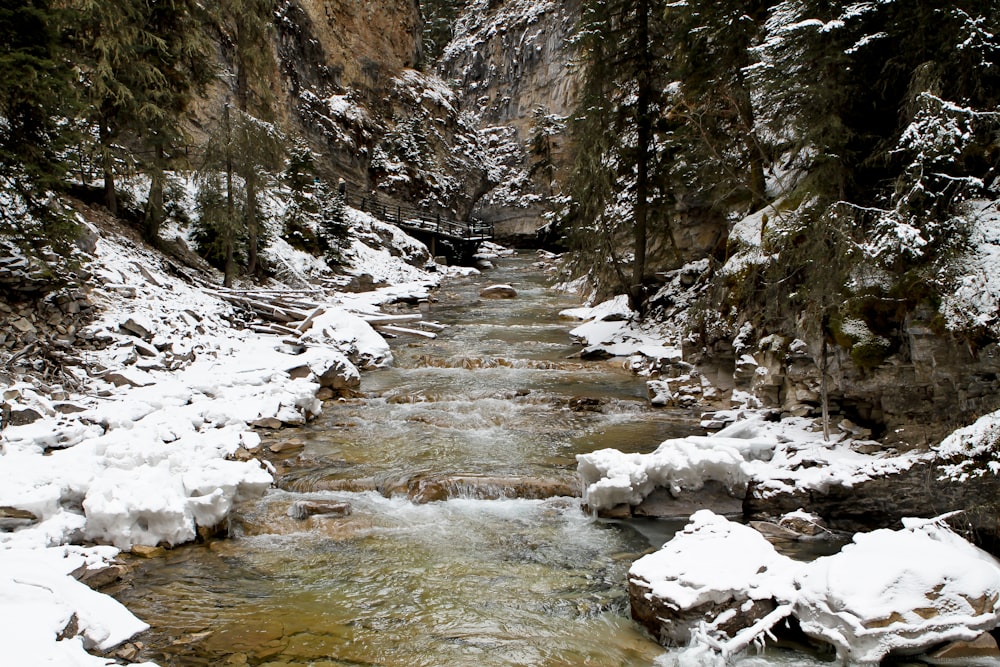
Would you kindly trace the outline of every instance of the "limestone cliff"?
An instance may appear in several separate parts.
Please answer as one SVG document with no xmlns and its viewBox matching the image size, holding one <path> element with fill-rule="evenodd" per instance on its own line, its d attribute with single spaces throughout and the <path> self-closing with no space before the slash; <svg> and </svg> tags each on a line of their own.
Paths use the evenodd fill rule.
<svg viewBox="0 0 1000 667">
<path fill-rule="evenodd" d="M 487 136 L 493 162 L 492 189 L 478 204 L 477 214 L 496 223 L 498 235 L 533 235 L 540 223 L 540 213 L 545 210 L 545 197 L 551 195 L 562 173 L 568 168 L 572 148 L 564 129 L 564 120 L 573 110 L 580 71 L 574 64 L 575 53 L 570 41 L 579 17 L 579 0 L 556 1 L 518 0 L 476 0 L 469 5 L 455 26 L 455 37 L 444 52 L 439 68 L 442 77 L 451 82 L 459 95 L 461 108 L 473 112 Z"/>
</svg>

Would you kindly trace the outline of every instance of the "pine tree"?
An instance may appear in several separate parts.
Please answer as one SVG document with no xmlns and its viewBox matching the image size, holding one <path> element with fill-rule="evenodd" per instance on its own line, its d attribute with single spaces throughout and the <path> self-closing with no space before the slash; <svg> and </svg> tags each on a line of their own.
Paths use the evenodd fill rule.
<svg viewBox="0 0 1000 667">
<path fill-rule="evenodd" d="M 114 216 L 118 214 L 116 177 L 121 170 L 121 164 L 131 159 L 130 153 L 117 145 L 123 134 L 141 129 L 143 92 L 159 74 L 144 57 L 146 49 L 157 41 L 156 35 L 150 33 L 146 26 L 149 12 L 147 3 L 140 0 L 122 0 L 113 4 L 97 0 L 72 0 L 73 27 L 68 36 L 71 45 L 80 60 L 86 100 L 84 118 L 95 136 L 94 147 L 103 177 L 105 205 Z"/>
<path fill-rule="evenodd" d="M 7 200 L 0 207 L 0 237 L 9 237 L 22 248 L 40 258 L 46 248 L 64 249 L 64 243 L 75 234 L 75 225 L 61 212 L 52 195 L 61 191 L 67 167 L 61 154 L 69 139 L 67 132 L 60 124 L 60 119 L 75 116 L 72 72 L 60 51 L 60 34 L 65 22 L 64 12 L 47 0 L 6 0 L 0 4 L 0 189 Z"/>
<path fill-rule="evenodd" d="M 149 152 L 145 166 L 150 178 L 143 232 L 149 242 L 158 244 L 160 227 L 165 217 L 164 190 L 167 166 L 173 151 L 184 139 L 184 116 L 195 94 L 211 81 L 215 73 L 212 65 L 210 44 L 206 30 L 207 21 L 202 5 L 195 0 L 172 0 L 168 2 L 149 3 L 146 24 L 150 35 L 155 35 L 155 41 L 145 45 L 140 54 L 152 73 L 145 87 L 137 91 L 139 113 L 136 122 L 140 139 Z"/>
<path fill-rule="evenodd" d="M 223 109 L 220 122 L 211 135 L 205 149 L 203 162 L 200 169 L 202 182 L 212 183 L 217 177 L 223 183 L 227 203 L 224 214 L 214 212 L 205 219 L 211 221 L 199 232 L 205 243 L 199 243 L 199 248 L 207 250 L 218 245 L 222 250 L 216 255 L 222 258 L 221 267 L 224 272 L 224 286 L 231 286 L 242 259 L 246 258 L 245 266 L 249 266 L 251 235 L 247 223 L 246 209 L 250 207 L 251 190 L 242 174 L 252 173 L 259 184 L 261 165 L 275 166 L 280 163 L 285 143 L 284 135 L 273 125 L 246 114 L 226 103 Z M 262 235 L 258 228 L 256 239 L 258 243 Z M 245 239 L 245 247 L 239 247 L 241 239 Z M 260 221 L 259 212 L 256 219 Z"/>
<path fill-rule="evenodd" d="M 589 0 L 583 3 L 579 45 L 587 71 L 573 128 L 578 152 L 568 188 L 571 203 L 562 224 L 569 229 L 568 240 L 592 260 L 604 254 L 604 276 L 594 275 L 600 281 L 615 283 L 628 294 L 632 308 L 642 311 L 651 217 L 661 223 L 655 231 L 667 237 L 674 248 L 668 215 L 663 214 L 670 197 L 655 179 L 660 175 L 656 122 L 665 106 L 666 83 L 660 77 L 665 71 L 667 30 L 660 6 L 650 0 Z M 623 265 L 624 258 L 616 250 L 626 238 L 631 250 L 630 268 Z"/>
</svg>

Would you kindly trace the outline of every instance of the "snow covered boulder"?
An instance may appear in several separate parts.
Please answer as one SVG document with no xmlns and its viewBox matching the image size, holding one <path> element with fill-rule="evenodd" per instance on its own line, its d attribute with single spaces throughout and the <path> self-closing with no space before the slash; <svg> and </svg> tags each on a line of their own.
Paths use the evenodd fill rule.
<svg viewBox="0 0 1000 667">
<path fill-rule="evenodd" d="M 517 292 L 512 286 L 504 284 L 500 284 L 496 285 L 492 285 L 484 288 L 480 291 L 480 296 L 483 298 L 494 299 L 512 299 L 517 297 Z"/>
<path fill-rule="evenodd" d="M 795 613 L 804 632 L 835 647 L 841 660 L 857 663 L 877 663 L 889 654 L 916 654 L 948 641 L 969 641 L 998 626 L 1000 607 L 1000 562 L 952 532 L 942 521 L 907 519 L 901 531 L 883 530 L 860 534 L 838 554 L 818 559 L 804 568 L 798 579 L 799 590 Z"/>
<path fill-rule="evenodd" d="M 599 450 L 588 454 L 577 455 L 578 471 L 584 485 L 584 501 L 587 506 L 600 513 L 612 510 L 620 505 L 639 506 L 659 488 L 675 499 L 700 491 L 708 484 L 723 487 L 730 498 L 741 502 L 746 490 L 748 476 L 745 468 L 748 461 L 770 458 L 778 441 L 761 428 L 761 420 L 748 420 L 730 426 L 711 436 L 695 436 L 666 440 L 650 454 L 625 453 L 612 449 Z M 682 516 L 690 515 L 690 508 L 686 506 Z M 700 507 L 714 507 L 707 502 Z M 672 516 L 659 512 L 656 516 Z"/>
<path fill-rule="evenodd" d="M 706 509 L 693 514 L 687 527 L 659 550 L 636 561 L 630 569 L 628 586 L 633 618 L 645 627 L 664 646 L 685 646 L 694 638 L 708 639 L 715 646 L 732 641 L 743 633 L 755 636 L 757 623 L 769 627 L 790 613 L 795 595 L 794 578 L 801 565 L 778 553 L 762 535 L 750 527 L 732 522 Z"/>
</svg>

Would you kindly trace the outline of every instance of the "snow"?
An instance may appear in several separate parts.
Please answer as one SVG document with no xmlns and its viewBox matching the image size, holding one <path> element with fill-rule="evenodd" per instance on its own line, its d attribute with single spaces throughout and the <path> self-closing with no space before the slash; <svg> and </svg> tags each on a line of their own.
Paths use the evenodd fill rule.
<svg viewBox="0 0 1000 667">
<path fill-rule="evenodd" d="M 967 224 L 971 226 L 970 250 L 963 254 L 955 264 L 959 267 L 954 291 L 944 297 L 941 309 L 950 330 L 968 330 L 987 329 L 995 335 L 1000 333 L 1000 254 L 1000 206 L 995 201 L 975 200 L 968 203 Z"/>
<path fill-rule="evenodd" d="M 952 532 L 940 522 L 924 520 L 907 520 L 900 532 L 884 529 L 856 535 L 853 542 L 836 555 L 818 559 L 804 568 L 798 580 L 799 593 L 796 614 L 806 634 L 832 643 L 841 659 L 864 663 L 876 663 L 890 653 L 923 649 L 946 641 L 969 640 L 997 626 L 1000 595 L 1000 563 Z"/>
<path fill-rule="evenodd" d="M 774 548 L 759 532 L 748 526 L 730 521 L 708 510 L 700 510 L 690 517 L 688 525 L 658 551 L 638 559 L 629 570 L 630 578 L 638 577 L 649 583 L 650 595 L 670 600 L 678 609 L 690 609 L 708 603 L 718 603 L 738 596 L 754 600 L 792 600 L 795 596 L 793 581 L 797 564 L 776 552 Z"/>
<path fill-rule="evenodd" d="M 673 608 L 685 611 L 706 603 L 741 605 L 740 600 L 772 600 L 775 611 L 730 637 L 719 629 L 720 622 L 738 614 L 736 605 L 709 624 L 701 620 L 692 630 L 692 645 L 683 651 L 679 664 L 711 664 L 713 655 L 725 659 L 764 638 L 785 616 L 794 615 L 806 635 L 833 644 L 841 661 L 851 664 L 875 664 L 891 653 L 919 652 L 948 641 L 972 639 L 997 625 L 1000 594 L 1000 563 L 951 531 L 941 520 L 905 520 L 902 530 L 884 529 L 858 535 L 838 553 L 805 564 L 781 555 L 757 531 L 702 509 L 691 517 L 687 527 L 659 550 L 636 561 L 630 570 L 630 579 Z"/>
<path fill-rule="evenodd" d="M 710 436 L 691 436 L 666 440 L 649 454 L 625 453 L 610 448 L 577 456 L 578 471 L 584 481 L 584 501 L 594 510 L 609 509 L 623 503 L 637 505 L 657 487 L 669 489 L 673 494 L 701 489 L 707 481 L 722 482 L 730 491 L 737 492 L 751 479 L 755 480 L 761 493 L 765 495 L 796 489 L 825 490 L 835 485 L 850 486 L 865 480 L 906 469 L 918 461 L 933 456 L 926 453 L 909 453 L 898 456 L 859 453 L 852 448 L 853 440 L 846 435 L 840 442 L 825 442 L 810 420 L 791 418 L 778 422 L 766 422 L 752 411 L 739 411 L 734 423 Z"/>
<path fill-rule="evenodd" d="M 620 295 L 594 306 L 569 309 L 560 312 L 560 317 L 586 321 L 569 332 L 571 336 L 584 344 L 583 355 L 600 352 L 617 357 L 627 357 L 639 355 L 657 362 L 679 361 L 682 357 L 680 349 L 665 342 L 669 336 L 660 326 L 652 322 L 641 325 L 633 321 L 636 315 L 628 305 L 628 296 Z"/>
<path fill-rule="evenodd" d="M 318 379 L 332 369 L 349 379 L 358 379 L 358 367 L 379 367 L 393 361 L 387 342 L 365 321 L 383 302 L 424 296 L 441 278 L 407 263 L 425 261 L 427 249 L 398 229 L 349 208 L 346 216 L 356 232 L 349 271 L 368 274 L 387 285 L 373 292 L 357 294 L 328 293 L 318 287 L 309 297 L 323 305 L 295 346 L 284 343 L 281 337 L 245 329 L 242 316 L 212 287 L 169 271 L 161 258 L 121 236 L 102 235 L 89 268 L 100 281 L 90 294 L 99 314 L 81 335 L 104 342 L 103 349 L 84 352 L 91 375 L 69 366 L 74 388 L 65 400 L 77 409 L 62 415 L 48 396 L 25 381 L 5 387 L 5 400 L 18 409 L 31 408 L 43 417 L 26 425 L 6 425 L 0 437 L 0 506 L 28 511 L 38 520 L 0 535 L 0 641 L 10 664 L 103 665 L 111 661 L 88 654 L 86 648 L 111 649 L 147 627 L 110 597 L 94 592 L 70 574 L 106 561 L 136 545 L 176 545 L 195 539 L 199 527 L 211 528 L 225 521 L 235 503 L 261 495 L 273 482 L 267 467 L 251 456 L 262 440 L 250 427 L 261 419 L 276 419 L 285 424 L 303 424 L 321 410 Z M 311 263 L 283 243 L 269 247 L 275 264 L 305 268 Z M 59 638 L 74 616 L 81 635 Z M 250 452 L 250 460 L 232 460 L 240 447 Z M 82 542 L 99 544 L 86 548 L 71 545 Z"/>
<path fill-rule="evenodd" d="M 0 627 L 0 641 L 4 645 L 4 663 L 13 665 L 90 666 L 113 664 L 111 660 L 99 658 L 86 652 L 84 644 L 108 650 L 148 627 L 112 598 L 94 591 L 74 578 L 71 573 L 81 568 L 91 567 L 112 556 L 117 550 L 98 547 L 87 549 L 66 546 L 55 548 L 17 548 L 0 550 L 0 615 L 4 620 Z M 60 634 L 74 616 L 81 633 L 80 637 L 60 638 Z"/>
</svg>

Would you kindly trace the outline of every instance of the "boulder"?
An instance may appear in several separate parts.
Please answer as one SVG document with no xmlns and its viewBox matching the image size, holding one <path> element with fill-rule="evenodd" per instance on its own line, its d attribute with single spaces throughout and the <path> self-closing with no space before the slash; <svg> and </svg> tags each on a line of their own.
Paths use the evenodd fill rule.
<svg viewBox="0 0 1000 667">
<path fill-rule="evenodd" d="M 288 512 L 291 517 L 298 520 L 304 520 L 312 516 L 335 517 L 342 517 L 349 516 L 352 511 L 350 503 L 330 500 L 302 500 L 293 503 Z"/>
<path fill-rule="evenodd" d="M 794 613 L 806 635 L 835 646 L 840 662 L 874 664 L 893 654 L 907 655 L 931 649 L 946 641 L 969 641 L 996 627 L 1000 618 L 1000 563 L 951 531 L 943 522 L 932 520 L 906 520 L 904 530 L 894 531 L 885 529 L 855 535 L 854 541 L 837 554 L 817 559 L 803 568 L 797 579 L 798 596 Z"/>
<path fill-rule="evenodd" d="M 730 639 L 767 617 L 782 617 L 791 611 L 790 602 L 796 597 L 792 578 L 799 565 L 777 552 L 771 544 L 753 528 L 732 522 L 706 509 L 693 514 L 688 525 L 658 551 L 638 559 L 630 568 L 628 585 L 632 616 L 664 646 L 686 646 L 699 633 L 709 632 L 718 642 Z"/>
<path fill-rule="evenodd" d="M 35 514 L 29 511 L 14 507 L 4 506 L 0 508 L 0 531 L 8 531 L 34 524 L 41 520 Z"/>
<path fill-rule="evenodd" d="M 318 381 L 321 387 L 329 388 L 336 396 L 356 396 L 360 389 L 360 375 L 356 367 L 345 359 L 337 359 L 324 371 L 318 375 Z"/>
<path fill-rule="evenodd" d="M 504 284 L 499 284 L 486 287 L 480 291 L 480 295 L 482 298 L 493 299 L 512 299 L 517 297 L 517 292 L 512 286 Z"/>
</svg>

